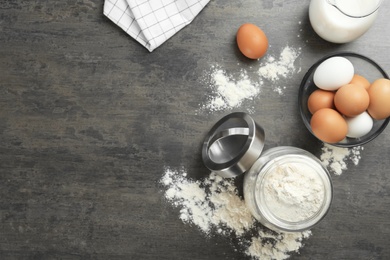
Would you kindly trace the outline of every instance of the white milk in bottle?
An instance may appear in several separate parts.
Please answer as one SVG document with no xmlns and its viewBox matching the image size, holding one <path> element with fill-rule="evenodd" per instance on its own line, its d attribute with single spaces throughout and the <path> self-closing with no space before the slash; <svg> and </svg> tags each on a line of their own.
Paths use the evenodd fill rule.
<svg viewBox="0 0 390 260">
<path fill-rule="evenodd" d="M 371 26 L 374 22 L 377 16 L 379 6 L 382 0 L 311 0 L 309 8 L 309 18 L 314 31 L 322 38 L 330 42 L 337 43 L 344 43 L 353 41 L 364 34 Z"/>
</svg>

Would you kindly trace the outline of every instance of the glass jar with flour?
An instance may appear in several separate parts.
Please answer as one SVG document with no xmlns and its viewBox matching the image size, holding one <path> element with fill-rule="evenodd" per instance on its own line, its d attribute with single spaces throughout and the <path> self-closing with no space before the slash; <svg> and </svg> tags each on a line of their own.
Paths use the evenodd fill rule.
<svg viewBox="0 0 390 260">
<path fill-rule="evenodd" d="M 310 22 L 315 32 L 322 38 L 330 42 L 337 43 L 345 43 L 353 41 L 363 35 L 373 24 L 378 14 L 378 10 L 382 0 L 311 0 L 309 7 L 309 16 Z"/>
<path fill-rule="evenodd" d="M 254 217 L 267 227 L 274 230 L 286 232 L 294 232 L 309 229 L 319 222 L 327 213 L 331 204 L 332 198 L 332 184 L 329 174 L 316 157 L 308 152 L 298 148 L 285 146 L 281 147 L 272 148 L 262 153 L 260 157 L 246 174 L 244 180 L 244 196 L 246 204 Z"/>
<path fill-rule="evenodd" d="M 202 150 L 203 161 L 210 170 L 223 177 L 235 177 L 245 173 L 243 190 L 245 203 L 254 217 L 265 226 L 276 231 L 287 232 L 296 232 L 309 229 L 322 220 L 329 210 L 332 200 L 333 188 L 330 176 L 327 170 L 315 156 L 308 152 L 299 148 L 287 146 L 275 147 L 263 152 L 264 142 L 265 137 L 263 128 L 259 125 L 246 113 L 236 112 L 226 116 L 216 123 L 205 138 Z"/>
</svg>

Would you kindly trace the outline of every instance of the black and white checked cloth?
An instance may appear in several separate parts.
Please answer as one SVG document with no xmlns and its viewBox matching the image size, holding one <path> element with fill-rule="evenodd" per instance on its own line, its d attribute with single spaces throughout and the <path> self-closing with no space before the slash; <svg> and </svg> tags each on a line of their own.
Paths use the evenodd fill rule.
<svg viewBox="0 0 390 260">
<path fill-rule="evenodd" d="M 104 7 L 104 13 L 107 17 L 140 43 L 144 46 L 151 52 L 167 40 L 184 27 L 190 23 L 207 4 L 211 0 L 105 0 Z"/>
</svg>

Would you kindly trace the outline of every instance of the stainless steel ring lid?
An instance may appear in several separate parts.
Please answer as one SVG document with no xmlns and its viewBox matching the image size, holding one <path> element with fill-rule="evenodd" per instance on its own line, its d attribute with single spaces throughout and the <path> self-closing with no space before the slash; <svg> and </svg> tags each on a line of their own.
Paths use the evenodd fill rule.
<svg viewBox="0 0 390 260">
<path fill-rule="evenodd" d="M 236 112 L 228 115 L 219 120 L 212 128 L 206 136 L 202 149 L 202 158 L 206 167 L 212 171 L 223 177 L 235 177 L 242 174 L 251 168 L 251 167 L 261 154 L 264 146 L 264 139 L 265 137 L 263 128 L 256 123 L 251 116 L 242 112 Z"/>
</svg>

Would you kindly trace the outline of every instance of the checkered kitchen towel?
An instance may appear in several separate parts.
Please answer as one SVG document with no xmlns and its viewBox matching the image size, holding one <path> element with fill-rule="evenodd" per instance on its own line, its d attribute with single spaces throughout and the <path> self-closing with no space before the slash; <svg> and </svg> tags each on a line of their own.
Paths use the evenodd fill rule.
<svg viewBox="0 0 390 260">
<path fill-rule="evenodd" d="M 207 4 L 210 0 L 105 0 L 104 7 L 104 14 L 133 38 L 143 45 L 151 52 L 192 21 L 197 15 Z"/>
</svg>

